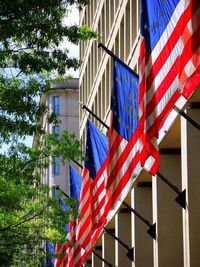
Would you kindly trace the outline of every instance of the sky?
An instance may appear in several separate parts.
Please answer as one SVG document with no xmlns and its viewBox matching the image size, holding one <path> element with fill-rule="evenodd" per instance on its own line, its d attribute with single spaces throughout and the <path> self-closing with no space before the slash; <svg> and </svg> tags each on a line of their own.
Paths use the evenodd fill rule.
<svg viewBox="0 0 200 267">
<path fill-rule="evenodd" d="M 79 12 L 77 8 L 73 7 L 72 6 L 72 10 L 69 13 L 64 22 L 66 25 L 71 26 L 75 24 L 79 25 Z M 69 51 L 69 55 L 70 57 L 74 57 L 79 58 L 79 48 L 78 44 L 77 46 L 72 44 L 66 40 L 61 44 L 60 48 L 66 49 L 66 47 Z M 67 74 L 71 74 L 74 78 L 78 78 L 79 74 L 79 70 L 75 71 L 72 69 L 71 69 L 67 71 Z"/>
</svg>

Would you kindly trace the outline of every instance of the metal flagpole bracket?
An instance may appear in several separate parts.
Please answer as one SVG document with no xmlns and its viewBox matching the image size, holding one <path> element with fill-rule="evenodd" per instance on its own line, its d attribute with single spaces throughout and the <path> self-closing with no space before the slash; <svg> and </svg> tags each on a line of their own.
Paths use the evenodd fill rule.
<svg viewBox="0 0 200 267">
<path fill-rule="evenodd" d="M 186 190 L 181 191 L 175 186 L 162 174 L 158 171 L 157 173 L 157 177 L 158 177 L 162 180 L 178 194 L 178 196 L 175 200 L 182 208 L 186 209 Z"/>
<path fill-rule="evenodd" d="M 182 208 L 186 209 L 186 189 L 181 192 L 179 194 L 177 198 L 175 198 L 175 200 Z"/>
<path fill-rule="evenodd" d="M 108 130 L 109 130 L 109 126 L 107 125 L 94 113 L 85 105 L 83 105 L 82 108 L 83 109 L 87 110 L 91 115 L 95 118 Z"/>
<path fill-rule="evenodd" d="M 131 248 L 131 250 L 130 248 L 126 254 L 127 257 L 132 261 L 134 261 L 134 247 Z"/>
<path fill-rule="evenodd" d="M 128 204 L 127 203 L 123 201 L 122 203 L 141 220 L 148 226 L 149 226 L 149 230 L 148 228 L 147 232 L 155 241 L 156 237 L 156 223 L 153 224 L 153 225 L 141 215 L 134 209 Z"/>
<path fill-rule="evenodd" d="M 199 124 L 195 121 L 182 110 L 180 109 L 176 106 L 174 106 L 174 110 L 187 120 L 190 124 L 198 130 L 200 131 L 200 124 Z"/>
<path fill-rule="evenodd" d="M 116 235 L 111 232 L 113 231 L 108 230 L 110 229 L 104 228 L 104 231 L 114 238 L 116 240 L 124 247 L 129 251 L 126 253 L 126 256 L 132 261 L 134 261 L 134 247 L 131 248 L 122 241 L 122 240 L 115 236 Z"/>
<path fill-rule="evenodd" d="M 102 257 L 94 250 L 92 250 L 92 252 L 95 256 L 96 254 L 96 258 L 97 256 L 101 261 L 105 262 L 106 265 L 110 267 L 112 267 L 114 266 Z"/>
<path fill-rule="evenodd" d="M 156 223 L 152 224 L 154 225 L 151 225 L 147 231 L 148 234 L 155 240 L 156 240 Z"/>
<path fill-rule="evenodd" d="M 132 72 L 134 72 L 129 66 L 118 57 L 110 50 L 104 45 L 102 45 L 104 44 L 100 42 L 98 45 L 99 46 L 97 47 L 102 49 L 109 55 L 114 59 L 118 60 L 119 62 Z"/>
</svg>

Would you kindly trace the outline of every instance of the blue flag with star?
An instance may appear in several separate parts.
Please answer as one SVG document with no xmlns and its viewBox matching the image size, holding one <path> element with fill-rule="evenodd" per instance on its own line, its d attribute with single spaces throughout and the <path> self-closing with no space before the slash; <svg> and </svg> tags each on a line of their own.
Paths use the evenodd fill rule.
<svg viewBox="0 0 200 267">
<path fill-rule="evenodd" d="M 147 0 L 142 0 L 141 3 L 141 34 L 144 36 L 145 40 L 145 45 L 146 51 L 150 54 L 159 40 L 163 33 L 171 18 L 174 11 L 180 0 Z"/>
<path fill-rule="evenodd" d="M 106 136 L 98 129 L 95 126 L 89 119 L 87 122 L 87 135 L 86 139 L 85 160 L 85 166 L 89 171 L 91 179 L 95 179 L 96 175 L 100 169 L 106 159 L 108 152 L 108 141 Z"/>
<path fill-rule="evenodd" d="M 139 79 L 137 74 L 135 73 L 119 60 L 115 59 L 113 61 L 114 66 L 113 79 L 113 84 L 111 98 L 111 109 L 113 113 L 112 127 L 125 139 L 129 141 L 134 132 L 138 126 L 138 95 Z"/>
</svg>

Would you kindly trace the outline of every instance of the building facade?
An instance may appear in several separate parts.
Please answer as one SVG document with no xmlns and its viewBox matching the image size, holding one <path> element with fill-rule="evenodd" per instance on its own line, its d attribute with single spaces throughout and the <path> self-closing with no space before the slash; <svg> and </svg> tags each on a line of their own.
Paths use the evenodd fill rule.
<svg viewBox="0 0 200 267">
<path fill-rule="evenodd" d="M 141 214 L 149 223 L 156 226 L 156 236 L 154 240 L 147 232 L 149 226 L 122 205 L 117 214 L 107 226 L 118 237 L 131 248 L 134 247 L 134 258 L 132 262 L 126 255 L 127 249 L 105 232 L 97 242 L 95 249 L 105 259 L 114 266 L 121 267 L 200 267 L 200 235 L 198 229 L 200 222 L 200 181 L 199 177 L 200 169 L 200 132 L 196 129 L 184 118 L 173 110 L 160 132 L 159 145 L 161 165 L 160 170 L 168 180 L 178 188 L 180 192 L 186 189 L 186 209 L 182 208 L 175 200 L 177 193 L 157 176 L 153 177 L 143 170 L 136 179 L 132 189 L 125 201 Z M 89 5 L 85 7 L 80 15 L 80 25 L 87 24 L 100 34 L 97 40 L 91 40 L 81 43 L 80 52 L 82 63 L 80 71 L 80 105 L 85 105 L 90 109 L 109 126 L 110 106 L 110 99 L 112 83 L 112 58 L 101 49 L 98 49 L 98 42 L 102 43 L 135 71 L 138 72 L 140 0 L 91 0 Z M 180 109 L 184 109 L 187 114 L 200 124 L 200 91 L 198 88 L 187 103 L 181 98 L 176 104 Z M 80 138 L 84 141 L 86 122 L 89 114 L 79 106 L 80 120 Z M 107 266 L 93 254 L 86 264 L 94 267 Z M 90 116 L 95 125 L 106 134 L 107 130 L 98 121 Z"/>
<path fill-rule="evenodd" d="M 48 122 L 45 116 L 42 119 L 42 123 L 44 130 L 48 133 L 53 133 L 60 134 L 61 132 L 66 130 L 75 133 L 78 140 L 79 134 L 79 116 L 78 112 L 79 100 L 79 79 L 73 78 L 65 82 L 59 83 L 55 83 L 55 86 L 49 92 L 42 96 L 41 103 L 46 105 L 50 113 L 54 112 L 58 115 L 58 119 L 59 123 L 55 125 Z M 69 185 L 69 180 L 68 163 L 62 163 L 59 158 L 53 158 L 49 168 L 45 170 L 43 177 L 43 182 L 51 187 L 54 185 L 59 185 L 60 188 L 69 195 L 70 190 Z"/>
</svg>

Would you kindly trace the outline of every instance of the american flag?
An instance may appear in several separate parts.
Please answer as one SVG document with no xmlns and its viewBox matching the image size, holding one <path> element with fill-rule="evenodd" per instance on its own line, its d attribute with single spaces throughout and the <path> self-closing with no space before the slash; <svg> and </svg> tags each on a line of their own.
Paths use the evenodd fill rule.
<svg viewBox="0 0 200 267">
<path fill-rule="evenodd" d="M 153 0 L 142 0 L 141 5 L 141 42 L 139 64 L 139 75 L 140 79 L 139 92 L 139 127 L 142 134 L 140 138 L 141 142 L 141 152 L 140 157 L 142 166 L 146 166 L 150 173 L 155 175 L 159 168 L 159 156 L 157 142 L 159 131 L 162 127 L 167 117 L 173 108 L 176 102 L 182 94 L 185 98 L 189 98 L 199 83 L 199 54 L 194 54 L 191 43 L 195 42 L 196 48 L 199 48 L 199 20 L 196 19 L 199 15 L 199 0 Z M 192 82 L 194 86 L 190 86 Z M 188 80 L 189 77 L 193 78 Z"/>
<path fill-rule="evenodd" d="M 67 243 L 61 246 L 60 247 L 58 243 L 56 247 L 56 252 L 63 255 L 64 256 L 56 259 L 55 257 L 54 266 L 57 267 L 80 267 L 83 262 L 84 262 L 87 255 L 86 251 L 82 248 L 80 246 L 76 241 L 76 227 L 77 221 L 73 219 L 71 219 L 69 224 L 67 227 L 68 233 L 66 237 Z M 69 163 L 69 167 L 70 189 L 70 197 L 76 200 L 77 201 L 79 201 L 80 197 L 81 183 L 81 177 L 74 167 L 70 164 Z M 60 197 L 59 203 L 64 203 L 64 202 Z M 69 208 L 65 206 L 65 209 L 69 210 Z M 78 204 L 77 202 L 76 208 L 78 208 Z"/>
<path fill-rule="evenodd" d="M 69 236 L 68 238 L 70 241 L 69 245 L 67 249 L 67 257 L 65 258 L 64 267 L 80 267 L 83 262 L 84 262 L 86 257 L 87 257 L 87 252 L 82 248 L 81 248 L 76 239 L 76 235 L 77 221 L 71 219 L 70 223 Z M 70 188 L 70 197 L 78 201 L 79 201 L 80 197 L 81 185 L 81 177 L 74 167 L 70 164 L 69 165 Z M 78 204 L 77 202 L 76 208 L 78 208 Z"/>
<path fill-rule="evenodd" d="M 79 210 L 80 210 L 80 219 L 78 224 L 77 235 L 77 239 L 82 247 L 87 251 L 91 251 L 94 244 L 101 233 L 106 222 L 106 219 L 104 215 L 105 209 L 105 204 L 106 190 L 104 185 L 104 181 L 107 174 L 106 165 L 107 154 L 108 150 L 107 143 L 107 139 L 94 125 L 89 119 L 87 125 L 86 149 L 85 152 L 85 164 L 83 172 L 83 179 L 81 194 Z"/>
<path fill-rule="evenodd" d="M 63 267 L 64 260 L 64 256 L 66 253 L 66 245 L 61 245 L 59 241 L 55 246 L 55 252 L 54 263 L 54 267 Z M 56 199 L 60 207 L 66 214 L 66 217 L 68 213 L 69 215 L 70 210 L 68 206 L 67 206 L 65 202 L 59 194 L 59 193 L 56 188 L 53 188 L 53 195 Z M 66 232 L 66 234 L 69 230 L 69 224 L 66 224 L 62 226 L 65 228 Z"/>
<path fill-rule="evenodd" d="M 107 210 L 114 209 L 120 205 L 132 187 L 133 181 L 140 171 L 141 169 L 139 161 L 139 149 L 140 147 L 138 125 L 138 75 L 136 74 L 128 67 L 124 63 L 117 59 L 113 59 L 113 65 L 114 69 L 113 76 L 113 83 L 111 99 L 111 121 L 109 135 L 108 168 L 108 175 L 106 182 L 106 188 L 112 192 L 112 200 Z"/>
</svg>

